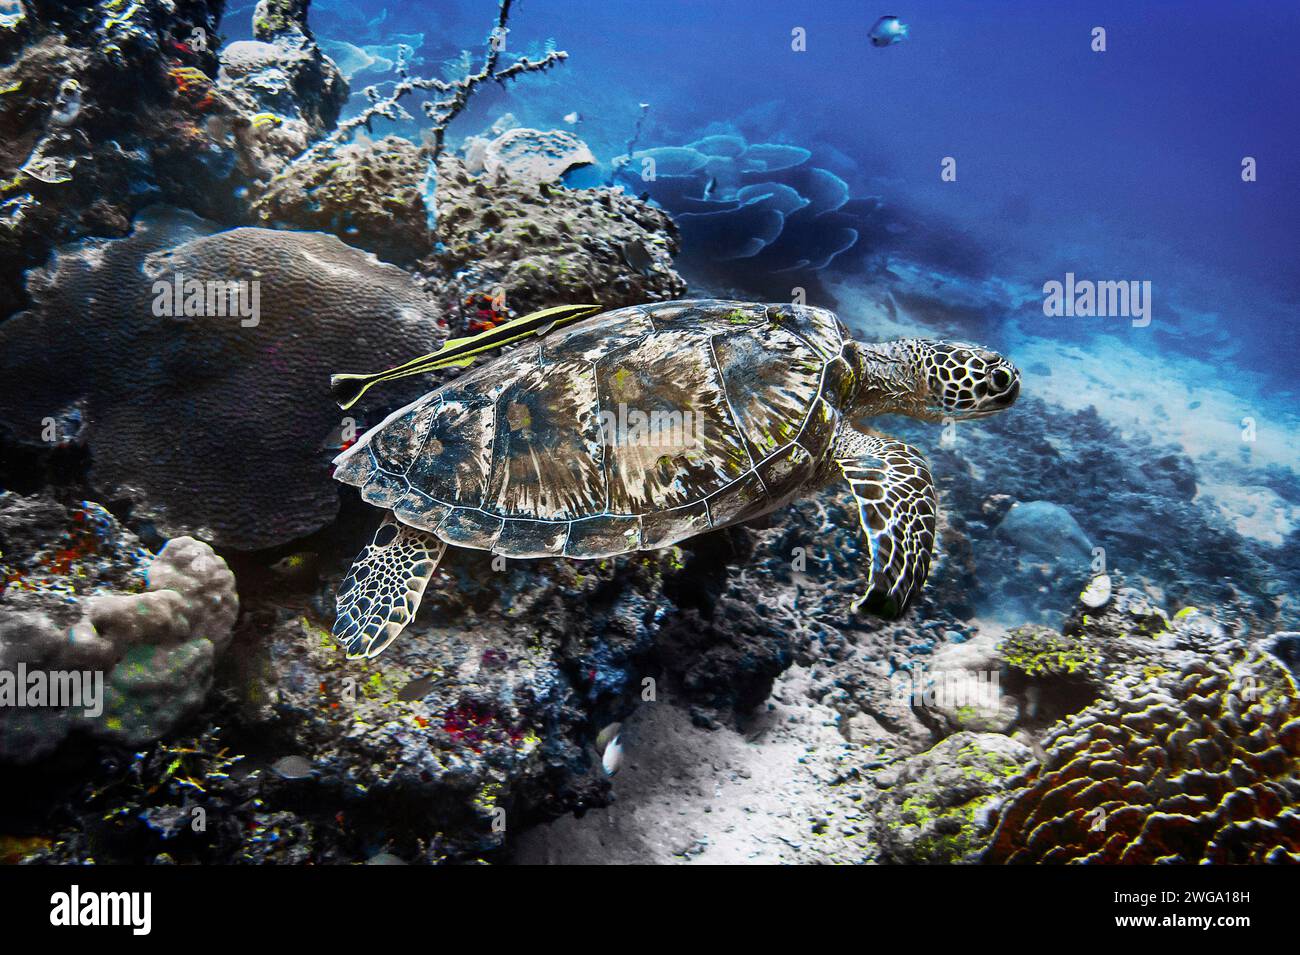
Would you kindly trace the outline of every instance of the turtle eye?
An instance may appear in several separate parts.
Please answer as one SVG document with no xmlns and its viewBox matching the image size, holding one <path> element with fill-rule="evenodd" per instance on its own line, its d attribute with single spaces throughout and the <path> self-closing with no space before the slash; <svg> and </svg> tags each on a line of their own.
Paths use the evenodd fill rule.
<svg viewBox="0 0 1300 955">
<path fill-rule="evenodd" d="M 994 389 L 1000 392 L 1006 390 L 1010 385 L 1012 380 L 1009 372 L 1002 368 L 999 368 L 994 370 L 991 376 L 991 382 Z"/>
</svg>

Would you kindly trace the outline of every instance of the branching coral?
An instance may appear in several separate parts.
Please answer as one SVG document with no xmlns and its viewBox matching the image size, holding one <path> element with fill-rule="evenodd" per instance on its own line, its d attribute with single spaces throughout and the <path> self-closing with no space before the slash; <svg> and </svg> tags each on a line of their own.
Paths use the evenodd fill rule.
<svg viewBox="0 0 1300 955">
<path fill-rule="evenodd" d="M 486 42 L 486 53 L 481 68 L 455 81 L 447 81 L 434 77 L 411 76 L 405 56 L 400 56 L 394 67 L 398 80 L 386 95 L 382 95 L 376 86 L 368 86 L 362 92 L 370 102 L 359 114 L 341 122 L 331 134 L 315 144 L 295 160 L 290 166 L 331 153 L 348 140 L 358 128 L 370 129 L 374 119 L 383 118 L 395 121 L 413 119 L 401 104 L 402 99 L 418 90 L 435 93 L 439 98 L 426 100 L 422 107 L 432 124 L 430 129 L 432 154 L 429 169 L 433 170 L 444 149 L 446 132 L 451 123 L 467 106 L 476 88 L 487 80 L 503 83 L 527 73 L 544 71 L 566 59 L 567 52 L 554 50 L 537 60 L 524 56 L 504 68 L 499 68 L 508 30 L 507 23 L 514 0 L 501 0 L 496 23 Z"/>
</svg>

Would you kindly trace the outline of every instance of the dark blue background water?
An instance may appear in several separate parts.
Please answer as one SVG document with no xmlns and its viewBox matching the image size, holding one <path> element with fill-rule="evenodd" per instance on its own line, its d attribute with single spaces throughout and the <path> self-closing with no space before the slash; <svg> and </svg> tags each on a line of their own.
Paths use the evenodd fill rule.
<svg viewBox="0 0 1300 955">
<path fill-rule="evenodd" d="M 879 195 L 933 231 L 932 246 L 945 248 L 943 264 L 974 276 L 997 275 L 1035 288 L 1072 270 L 1082 278 L 1151 280 L 1157 337 L 1116 323 L 1100 332 L 1134 335 L 1136 345 L 1223 356 L 1293 387 L 1300 300 L 1300 131 L 1296 104 L 1300 102 L 1300 5 L 1288 3 L 930 2 L 885 7 L 852 0 L 604 0 L 519 0 L 507 49 L 539 51 L 550 37 L 571 59 L 545 78 L 528 77 L 505 91 L 487 90 L 452 132 L 469 136 L 509 109 L 525 124 L 563 128 L 563 115 L 577 109 L 585 117 L 579 132 L 604 160 L 621 152 L 643 101 L 652 104 L 642 145 L 680 145 L 712 127 L 733 127 L 753 141 L 789 142 L 814 149 L 814 161 L 833 169 L 860 194 Z M 389 43 L 397 33 L 423 33 L 416 68 L 427 73 L 465 47 L 477 52 L 496 12 L 491 1 L 316 0 L 312 21 L 320 38 Z M 870 47 L 866 31 L 882 13 L 896 14 L 910 26 L 910 40 L 885 50 Z M 235 8 L 225 24 L 232 37 L 244 31 L 245 11 Z M 1093 53 L 1091 31 L 1098 25 L 1107 30 L 1107 52 Z M 939 180 L 944 156 L 957 159 L 957 182 Z M 1241 181 L 1244 156 L 1258 160 L 1258 182 Z M 791 51 L 793 28 L 806 29 L 807 52 Z"/>
</svg>

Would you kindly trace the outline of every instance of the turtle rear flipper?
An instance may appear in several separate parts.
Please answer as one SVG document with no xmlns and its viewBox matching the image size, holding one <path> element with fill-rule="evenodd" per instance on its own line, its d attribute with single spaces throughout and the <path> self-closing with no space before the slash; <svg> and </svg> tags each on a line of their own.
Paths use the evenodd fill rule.
<svg viewBox="0 0 1300 955">
<path fill-rule="evenodd" d="M 432 534 L 403 524 L 389 512 L 377 530 L 371 543 L 358 555 L 337 593 L 337 615 L 332 634 L 343 644 L 349 658 L 377 656 L 398 636 L 414 617 L 428 583 L 448 545 Z"/>
<path fill-rule="evenodd" d="M 855 611 L 861 608 L 890 618 L 901 614 L 912 597 L 921 591 L 930 570 L 936 533 L 937 495 L 927 464 L 918 450 L 902 442 L 863 434 L 845 426 L 837 441 L 834 457 L 856 498 L 858 510 L 870 557 L 866 592 L 852 605 Z"/>
</svg>

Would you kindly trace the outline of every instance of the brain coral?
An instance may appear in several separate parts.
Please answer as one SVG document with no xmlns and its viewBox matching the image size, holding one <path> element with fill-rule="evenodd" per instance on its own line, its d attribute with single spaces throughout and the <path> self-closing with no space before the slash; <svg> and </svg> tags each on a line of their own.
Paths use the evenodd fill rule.
<svg viewBox="0 0 1300 955">
<path fill-rule="evenodd" d="M 222 231 L 186 213 L 151 209 L 126 239 L 83 243 L 65 250 L 28 280 L 34 307 L 0 326 L 0 421 L 21 440 L 73 439 L 87 441 L 94 461 L 89 478 L 101 496 L 133 502 L 133 516 L 154 522 L 165 537 L 190 534 L 232 549 L 268 547 L 315 531 L 335 517 L 339 497 L 329 474 L 326 438 L 340 429 L 341 417 L 328 395 L 329 375 L 340 370 L 378 370 L 434 349 L 444 336 L 433 307 L 411 276 L 327 235 L 246 228 Z M 178 277 L 201 282 L 243 282 L 248 305 L 257 290 L 257 316 L 171 317 L 154 313 L 160 296 L 168 299 Z M 397 402 L 415 397 L 428 383 L 412 378 L 374 399 Z M 353 410 L 358 427 L 373 418 L 360 407 Z"/>
<path fill-rule="evenodd" d="M 1300 862 L 1300 696 L 1291 675 L 1274 662 L 1239 649 L 1234 654 L 1195 662 L 1180 671 L 1142 682 L 1131 680 L 1122 690 L 1058 724 L 1042 742 L 1047 755 L 1016 778 L 983 861 L 998 863 L 1059 862 L 1153 863 L 1199 863 Z"/>
</svg>

